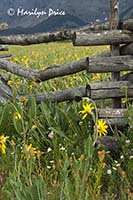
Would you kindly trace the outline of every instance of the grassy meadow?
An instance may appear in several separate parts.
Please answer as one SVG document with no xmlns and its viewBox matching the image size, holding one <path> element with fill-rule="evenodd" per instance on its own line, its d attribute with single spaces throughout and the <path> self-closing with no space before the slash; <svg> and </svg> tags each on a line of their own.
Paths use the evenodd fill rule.
<svg viewBox="0 0 133 200">
<path fill-rule="evenodd" d="M 97 108 L 102 108 L 106 106 L 110 106 L 110 101 L 105 102 L 102 100 L 95 102 L 86 98 L 79 102 L 65 102 L 59 103 L 43 102 L 37 105 L 33 95 L 29 100 L 21 97 L 20 102 L 16 102 L 16 98 L 20 93 L 24 95 L 50 91 L 57 91 L 62 89 L 84 85 L 90 82 L 109 80 L 111 74 L 88 74 L 84 71 L 73 75 L 52 79 L 38 84 L 33 80 L 31 81 L 6 72 L 2 71 L 8 78 L 8 83 L 12 89 L 13 93 L 13 97 L 12 101 L 0 105 L 0 196 L 0 200 L 104 200 L 133 200 L 133 148 L 132 144 L 133 136 L 133 125 L 132 121 L 133 111 L 133 107 L 128 103 L 128 99 L 124 98 L 128 109 L 128 119 L 129 123 L 127 128 L 120 131 L 115 128 L 110 128 L 104 121 L 100 120 L 96 114 Z M 20 65 L 42 70 L 48 67 L 78 60 L 87 56 L 92 56 L 110 48 L 108 46 L 96 47 L 73 47 L 70 42 L 58 42 L 54 43 L 25 46 L 9 46 L 9 52 L 14 56 L 11 61 Z M 106 135 L 113 135 L 119 140 L 122 147 L 121 154 L 117 159 L 113 159 L 108 151 L 104 148 L 96 149 L 95 144 L 98 136 L 103 137 Z M 91 125 L 92 120 L 94 125 Z"/>
</svg>

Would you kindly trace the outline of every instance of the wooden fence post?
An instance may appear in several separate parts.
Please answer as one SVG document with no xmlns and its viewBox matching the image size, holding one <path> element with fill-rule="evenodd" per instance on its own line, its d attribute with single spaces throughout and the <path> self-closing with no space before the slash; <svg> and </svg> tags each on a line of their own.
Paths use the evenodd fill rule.
<svg viewBox="0 0 133 200">
<path fill-rule="evenodd" d="M 119 0 L 110 0 L 110 29 L 113 30 L 118 29 L 119 27 Z M 119 44 L 112 44 L 114 45 L 110 45 L 111 53 L 112 56 L 119 56 L 120 54 L 120 48 Z M 121 99 L 117 98 L 114 98 L 113 101 L 113 107 L 116 108 L 120 108 L 121 106 Z M 112 75 L 112 80 L 117 81 L 119 81 L 120 77 L 120 72 L 113 72 Z"/>
</svg>

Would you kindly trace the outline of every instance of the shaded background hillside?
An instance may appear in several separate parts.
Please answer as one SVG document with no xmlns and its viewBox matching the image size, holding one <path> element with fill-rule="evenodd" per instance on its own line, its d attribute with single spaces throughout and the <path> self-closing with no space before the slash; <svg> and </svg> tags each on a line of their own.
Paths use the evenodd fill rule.
<svg viewBox="0 0 133 200">
<path fill-rule="evenodd" d="M 4 32 L 3 34 L 20 33 L 30 33 L 41 32 L 54 31 L 59 29 L 79 27 L 89 23 L 93 23 L 95 22 L 99 23 L 108 20 L 109 16 L 109 0 L 87 0 L 89 1 L 83 0 L 30 0 L 27 4 L 27 0 L 3 0 L 1 1 L 0 2 L 0 23 L 5 22 L 9 23 L 9 30 Z M 16 13 L 18 8 L 22 8 L 25 10 L 32 11 L 30 10 L 37 8 L 39 12 L 40 11 L 48 11 L 50 7 L 52 9 L 55 11 L 58 9 L 64 11 L 65 11 L 66 15 L 64 16 L 54 16 L 48 17 L 48 15 L 41 16 L 38 18 L 35 16 L 17 16 Z M 133 17 L 133 1 L 131 0 L 120 0 L 120 8 L 121 18 L 126 18 Z M 12 16 L 8 16 L 7 12 L 9 8 L 13 8 L 15 10 L 15 14 Z"/>
</svg>

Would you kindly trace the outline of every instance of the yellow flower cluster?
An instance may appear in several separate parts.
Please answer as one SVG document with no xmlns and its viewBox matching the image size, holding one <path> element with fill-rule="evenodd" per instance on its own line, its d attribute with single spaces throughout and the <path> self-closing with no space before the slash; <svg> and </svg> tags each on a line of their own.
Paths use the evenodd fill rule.
<svg viewBox="0 0 133 200">
<path fill-rule="evenodd" d="M 14 116 L 16 120 L 20 120 L 22 118 L 19 112 L 16 112 L 14 115 Z"/>
<path fill-rule="evenodd" d="M 0 137 L 0 150 L 2 154 L 5 154 L 6 152 L 6 142 L 9 137 L 10 136 L 6 136 L 2 135 Z"/>
<path fill-rule="evenodd" d="M 7 84 L 11 87 L 12 87 L 13 83 L 13 81 L 12 80 L 8 80 Z"/>
<path fill-rule="evenodd" d="M 82 104 L 83 110 L 79 111 L 79 115 L 80 113 L 84 116 L 82 116 L 82 120 L 83 120 L 89 115 L 91 115 L 92 117 L 93 113 L 94 107 L 92 103 L 84 102 Z M 101 137 L 103 135 L 105 136 L 107 133 L 108 126 L 104 120 L 100 119 L 98 119 L 97 123 L 95 122 L 96 123 L 96 127 L 98 135 Z"/>
<path fill-rule="evenodd" d="M 27 98 L 23 97 L 21 97 L 20 100 L 21 103 L 26 104 L 28 100 Z"/>
<path fill-rule="evenodd" d="M 19 59 L 20 58 L 16 57 L 12 60 L 16 63 L 19 63 Z"/>
<path fill-rule="evenodd" d="M 33 57 L 39 57 L 39 53 L 35 51 L 32 51 L 31 53 Z"/>
<path fill-rule="evenodd" d="M 23 56 L 23 58 L 21 60 L 22 62 L 25 66 L 29 66 L 29 58 L 27 56 Z"/>
<path fill-rule="evenodd" d="M 43 153 L 39 150 L 38 150 L 31 145 L 33 144 L 28 145 L 26 144 L 25 143 L 24 148 L 22 152 L 22 155 L 24 159 L 29 160 L 32 158 L 35 159 L 36 158 L 40 158 L 40 157 L 42 154 Z"/>
<path fill-rule="evenodd" d="M 93 73 L 92 80 L 95 81 L 100 81 L 102 76 L 103 75 L 99 73 L 95 73 L 94 75 Z"/>
</svg>

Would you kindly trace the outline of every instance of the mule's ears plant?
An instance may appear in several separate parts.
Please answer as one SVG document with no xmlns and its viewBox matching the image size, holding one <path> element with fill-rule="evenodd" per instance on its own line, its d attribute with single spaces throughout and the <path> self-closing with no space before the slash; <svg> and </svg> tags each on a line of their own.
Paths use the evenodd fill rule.
<svg viewBox="0 0 133 200">
<path fill-rule="evenodd" d="M 107 122 L 102 119 L 98 119 L 98 114 L 97 107 L 95 103 L 92 99 L 88 98 L 83 98 L 82 100 L 82 104 L 83 110 L 82 110 L 77 113 L 82 114 L 82 120 L 84 120 L 88 117 L 86 116 L 91 116 L 92 119 L 94 124 L 94 132 L 93 136 L 94 140 L 94 145 L 96 142 L 99 135 L 99 137 L 103 136 L 107 136 L 105 135 L 109 132 L 107 132 L 108 126 L 106 123 Z"/>
<path fill-rule="evenodd" d="M 6 150 L 7 146 L 6 148 L 6 142 L 9 137 L 9 136 L 0 135 L 0 150 L 2 154 L 6 154 Z"/>
<path fill-rule="evenodd" d="M 97 131 L 99 136 L 101 137 L 103 135 L 104 137 L 107 133 L 108 126 L 104 120 L 100 119 L 98 119 L 97 126 Z"/>
<path fill-rule="evenodd" d="M 82 116 L 82 120 L 84 120 L 88 115 L 92 115 L 93 113 L 92 112 L 94 109 L 94 107 L 92 103 L 84 102 L 82 102 L 82 104 L 83 110 L 79 111 L 79 115 L 80 113 L 84 116 Z"/>
</svg>

